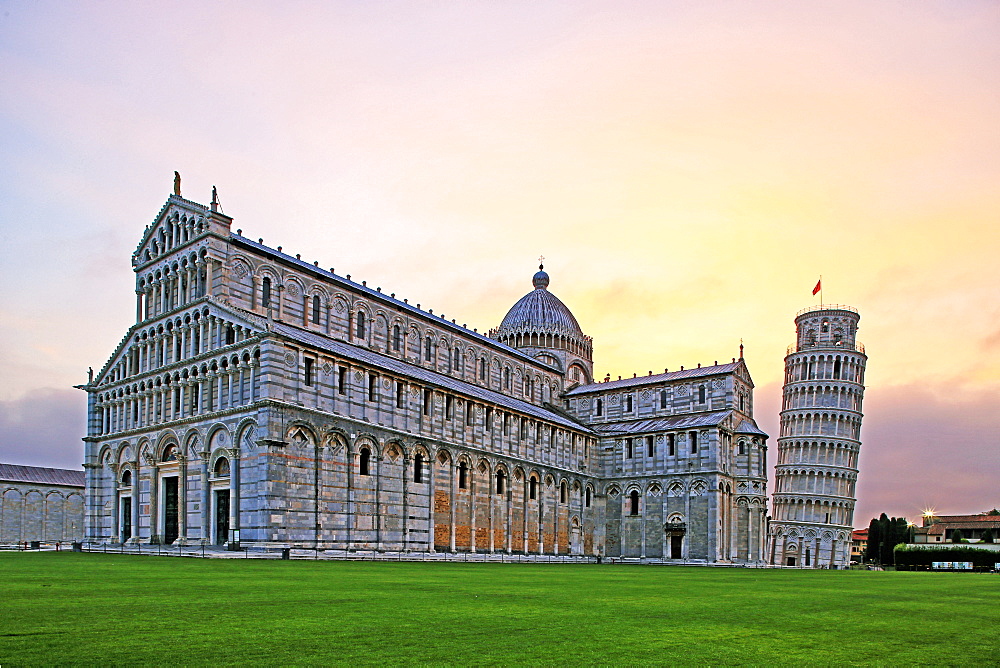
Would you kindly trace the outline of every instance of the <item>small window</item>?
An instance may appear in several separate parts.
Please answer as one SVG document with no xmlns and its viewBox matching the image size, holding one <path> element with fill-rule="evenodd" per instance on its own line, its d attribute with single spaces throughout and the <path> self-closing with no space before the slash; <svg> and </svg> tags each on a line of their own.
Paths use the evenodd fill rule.
<svg viewBox="0 0 1000 668">
<path fill-rule="evenodd" d="M 504 368 L 504 386 L 505 390 L 510 391 L 511 389 L 511 372 L 509 368 Z"/>
<path fill-rule="evenodd" d="M 130 470 L 125 470 L 122 475 L 121 482 L 121 487 L 132 487 L 132 474 Z"/>
<path fill-rule="evenodd" d="M 312 322 L 314 325 L 318 325 L 320 321 L 320 300 L 319 296 L 314 295 L 312 298 Z"/>
<path fill-rule="evenodd" d="M 591 495 L 592 493 L 590 488 L 588 487 L 585 491 L 585 507 L 590 507 L 591 505 Z"/>
<path fill-rule="evenodd" d="M 465 407 L 465 422 L 467 426 L 473 425 L 474 421 L 474 410 L 472 402 L 466 402 Z"/>
<path fill-rule="evenodd" d="M 698 437 L 697 432 L 689 432 L 690 450 L 691 454 L 696 454 L 698 451 Z"/>
<path fill-rule="evenodd" d="M 271 288 L 272 286 L 270 277 L 264 277 L 262 280 L 262 293 L 261 304 L 263 308 L 269 308 L 271 305 Z"/>
<path fill-rule="evenodd" d="M 464 462 L 460 462 L 458 469 L 458 489 L 466 489 L 468 484 L 468 465 Z"/>
<path fill-rule="evenodd" d="M 359 457 L 359 474 L 366 476 L 370 475 L 370 460 L 371 452 L 366 446 L 360 450 Z"/>
<path fill-rule="evenodd" d="M 479 360 L 479 379 L 482 381 L 486 380 L 486 361 L 484 357 Z"/>
<path fill-rule="evenodd" d="M 633 456 L 633 442 L 631 438 L 626 438 L 624 442 L 625 452 L 625 458 L 630 460 Z"/>
<path fill-rule="evenodd" d="M 598 416 L 602 416 L 603 414 L 603 401 L 600 397 L 596 401 L 596 415 Z"/>
<path fill-rule="evenodd" d="M 746 454 L 745 449 L 745 443 L 741 440 L 738 444 L 738 455 L 744 455 Z"/>
<path fill-rule="evenodd" d="M 366 335 L 366 315 L 362 312 L 358 312 L 356 316 L 356 337 L 360 339 L 365 339 Z"/>
<path fill-rule="evenodd" d="M 660 390 L 660 409 L 667 409 L 667 394 L 666 390 Z"/>
<path fill-rule="evenodd" d="M 338 390 L 339 394 L 346 394 L 347 390 L 347 380 L 348 368 L 341 366 L 338 372 Z"/>
<path fill-rule="evenodd" d="M 433 345 L 432 338 L 428 335 L 425 339 L 425 361 L 432 361 L 432 353 Z"/>
<path fill-rule="evenodd" d="M 232 325 L 227 325 L 225 332 L 225 339 L 226 345 L 230 345 L 236 342 L 235 330 Z"/>
<path fill-rule="evenodd" d="M 484 429 L 487 431 L 491 431 L 493 427 L 493 409 L 487 406 L 485 416 L 485 424 Z"/>
<path fill-rule="evenodd" d="M 422 453 L 417 453 L 414 458 L 414 468 L 413 479 L 414 483 L 423 483 L 423 478 L 424 458 Z"/>
<path fill-rule="evenodd" d="M 536 478 L 530 477 L 528 483 L 529 500 L 533 500 L 537 499 L 537 490 L 538 482 Z"/>
<path fill-rule="evenodd" d="M 304 384 L 307 386 L 312 386 L 313 382 L 313 375 L 314 359 L 305 356 L 304 361 Z"/>
<path fill-rule="evenodd" d="M 219 478 L 230 477 L 231 473 L 230 464 L 228 459 L 224 457 L 220 457 L 216 462 L 214 469 L 215 477 Z"/>
<path fill-rule="evenodd" d="M 378 380 L 378 376 L 373 374 L 369 374 L 368 393 L 368 398 L 369 402 L 376 402 L 378 398 L 377 394 Z"/>
<path fill-rule="evenodd" d="M 562 482 L 560 486 L 560 503 L 566 504 L 567 500 L 567 486 L 565 482 Z"/>
<path fill-rule="evenodd" d="M 162 458 L 161 459 L 162 462 L 166 462 L 177 461 L 177 448 L 173 445 L 169 445 L 164 449 Z"/>
<path fill-rule="evenodd" d="M 405 385 L 401 382 L 397 381 L 396 386 L 396 407 L 401 409 L 405 407 Z"/>
<path fill-rule="evenodd" d="M 638 490 L 633 490 L 629 495 L 629 513 L 631 516 L 635 516 L 639 515 L 640 499 Z"/>
<path fill-rule="evenodd" d="M 432 415 L 432 409 L 433 391 L 430 389 L 425 389 L 423 392 L 423 414 L 427 416 Z"/>
<path fill-rule="evenodd" d="M 396 352 L 400 351 L 402 343 L 402 337 L 400 328 L 398 325 L 394 325 L 392 335 L 392 349 Z"/>
<path fill-rule="evenodd" d="M 627 395 L 625 403 L 625 411 L 630 413 L 633 409 L 633 399 L 632 395 Z"/>
<path fill-rule="evenodd" d="M 506 478 L 505 474 L 502 470 L 496 472 L 496 477 L 495 489 L 497 495 L 501 495 L 505 494 L 506 490 Z"/>
<path fill-rule="evenodd" d="M 647 453 L 647 457 L 654 457 L 654 437 L 651 435 L 646 437 Z"/>
<path fill-rule="evenodd" d="M 705 403 L 706 399 L 706 389 L 704 385 L 699 386 L 698 399 L 699 403 Z"/>
<path fill-rule="evenodd" d="M 450 395 L 447 395 L 445 401 L 445 417 L 450 420 L 454 418 L 454 397 Z"/>
</svg>

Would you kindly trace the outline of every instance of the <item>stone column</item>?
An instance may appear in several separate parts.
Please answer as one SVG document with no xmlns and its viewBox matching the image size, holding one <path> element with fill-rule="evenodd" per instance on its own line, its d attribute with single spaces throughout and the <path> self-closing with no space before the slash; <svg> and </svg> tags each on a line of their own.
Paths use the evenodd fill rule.
<svg viewBox="0 0 1000 668">
<path fill-rule="evenodd" d="M 178 448 L 177 458 L 178 464 L 178 535 L 177 544 L 182 545 L 187 545 L 187 515 L 188 511 L 187 496 L 187 454 Z"/>
<path fill-rule="evenodd" d="M 208 471 L 210 452 L 207 449 L 197 452 L 201 459 L 199 468 L 200 482 L 201 540 L 202 544 L 211 544 L 212 540 L 211 531 L 211 493 L 209 481 L 209 471 Z M 209 447 L 206 442 L 205 447 Z"/>
<path fill-rule="evenodd" d="M 240 533 L 240 451 L 238 446 L 228 450 L 230 457 L 230 490 L 230 529 L 231 541 L 237 548 L 241 540 Z"/>
</svg>

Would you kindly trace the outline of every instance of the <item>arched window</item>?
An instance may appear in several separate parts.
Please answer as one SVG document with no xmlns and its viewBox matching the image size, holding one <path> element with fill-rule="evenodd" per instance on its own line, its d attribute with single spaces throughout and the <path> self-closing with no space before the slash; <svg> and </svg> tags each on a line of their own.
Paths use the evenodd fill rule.
<svg viewBox="0 0 1000 668">
<path fill-rule="evenodd" d="M 504 389 L 510 391 L 511 389 L 511 372 L 509 368 L 504 368 Z"/>
<path fill-rule="evenodd" d="M 667 409 L 667 394 L 666 390 L 660 390 L 660 409 Z"/>
<path fill-rule="evenodd" d="M 738 455 L 745 455 L 745 442 L 741 441 L 738 444 Z"/>
<path fill-rule="evenodd" d="M 603 414 L 603 401 L 600 397 L 596 401 L 596 415 L 598 416 L 602 416 Z"/>
<path fill-rule="evenodd" d="M 625 409 L 627 413 L 633 411 L 633 399 L 632 395 L 627 395 L 625 403 L 626 405 Z"/>
<path fill-rule="evenodd" d="M 466 489 L 468 485 L 468 467 L 467 463 L 463 461 L 459 463 L 458 472 L 458 489 Z"/>
<path fill-rule="evenodd" d="M 428 335 L 425 339 L 425 361 L 432 361 L 433 343 L 432 338 Z"/>
<path fill-rule="evenodd" d="M 485 358 L 480 358 L 479 363 L 479 377 L 481 381 L 486 379 L 486 362 Z"/>
<path fill-rule="evenodd" d="M 423 483 L 423 477 L 424 459 L 423 454 L 418 452 L 414 458 L 414 468 L 413 481 L 416 483 Z"/>
<path fill-rule="evenodd" d="M 319 296 L 315 295 L 312 298 L 312 322 L 314 325 L 318 325 L 320 320 L 320 300 Z"/>
<path fill-rule="evenodd" d="M 636 489 L 629 493 L 629 514 L 633 516 L 639 515 L 639 493 Z"/>
<path fill-rule="evenodd" d="M 565 482 L 562 482 L 560 486 L 560 503 L 566 504 L 567 500 L 567 487 Z"/>
<path fill-rule="evenodd" d="M 166 462 L 177 461 L 177 448 L 173 445 L 169 445 L 164 449 L 162 458 L 161 459 L 162 462 Z"/>
<path fill-rule="evenodd" d="M 366 446 L 360 450 L 359 457 L 359 475 L 370 475 L 370 460 L 371 452 Z"/>
<path fill-rule="evenodd" d="M 626 438 L 624 442 L 624 448 L 625 458 L 630 460 L 633 456 L 633 442 L 631 438 Z"/>
<path fill-rule="evenodd" d="M 591 494 L 592 494 L 591 490 L 588 486 L 585 491 L 585 507 L 590 507 L 591 505 Z"/>
<path fill-rule="evenodd" d="M 506 478 L 505 473 L 501 470 L 496 471 L 496 494 L 501 495 L 505 494 L 506 490 Z"/>
<path fill-rule="evenodd" d="M 358 312 L 356 316 L 356 337 L 362 339 L 366 338 L 366 315 L 362 312 Z"/>
<path fill-rule="evenodd" d="M 228 459 L 224 457 L 220 457 L 216 462 L 214 469 L 215 477 L 222 478 L 231 476 L 230 464 Z"/>
<path fill-rule="evenodd" d="M 262 280 L 262 291 L 261 306 L 268 309 L 271 305 L 271 293 L 272 285 L 270 277 L 264 277 Z"/>
<path fill-rule="evenodd" d="M 130 470 L 125 470 L 122 475 L 121 480 L 121 487 L 132 487 L 132 474 Z"/>
<path fill-rule="evenodd" d="M 700 385 L 699 388 L 699 394 L 698 392 L 699 399 L 699 403 L 704 403 L 706 400 L 706 389 L 704 385 Z"/>
<path fill-rule="evenodd" d="M 393 325 L 392 342 L 392 349 L 397 352 L 400 351 L 402 343 L 402 339 L 400 327 L 397 325 Z"/>
<path fill-rule="evenodd" d="M 530 500 L 535 500 L 537 497 L 537 486 L 538 482 L 536 478 L 530 477 L 528 483 L 528 495 Z"/>
</svg>

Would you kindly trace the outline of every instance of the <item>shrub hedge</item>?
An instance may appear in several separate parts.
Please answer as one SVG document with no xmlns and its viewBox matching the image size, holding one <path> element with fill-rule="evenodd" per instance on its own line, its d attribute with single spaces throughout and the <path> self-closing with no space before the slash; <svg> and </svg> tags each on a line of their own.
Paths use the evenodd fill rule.
<svg viewBox="0 0 1000 668">
<path fill-rule="evenodd" d="M 1000 552 L 987 549 L 972 547 L 960 547 L 946 548 L 934 546 L 919 546 L 899 544 L 894 549 L 894 557 L 897 570 L 911 570 L 917 567 L 930 567 L 933 562 L 972 562 L 975 569 L 993 569 L 996 563 L 1000 563 Z"/>
</svg>

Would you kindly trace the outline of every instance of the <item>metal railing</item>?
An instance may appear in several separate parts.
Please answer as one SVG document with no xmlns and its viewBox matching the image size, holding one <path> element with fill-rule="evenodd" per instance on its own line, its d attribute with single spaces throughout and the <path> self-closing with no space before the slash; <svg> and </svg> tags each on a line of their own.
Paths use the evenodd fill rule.
<svg viewBox="0 0 1000 668">
<path fill-rule="evenodd" d="M 817 342 L 800 346 L 796 343 L 789 345 L 786 354 L 791 354 L 801 352 L 814 350 L 821 351 L 850 351 L 865 354 L 865 346 L 861 343 L 856 341 L 853 343 L 843 341 L 825 340 L 819 340 Z"/>
<path fill-rule="evenodd" d="M 847 305 L 835 304 L 821 304 L 804 308 L 796 314 L 796 318 L 807 313 L 818 311 L 836 310 L 852 312 L 853 313 L 858 314 L 858 310 L 855 308 Z"/>
</svg>

